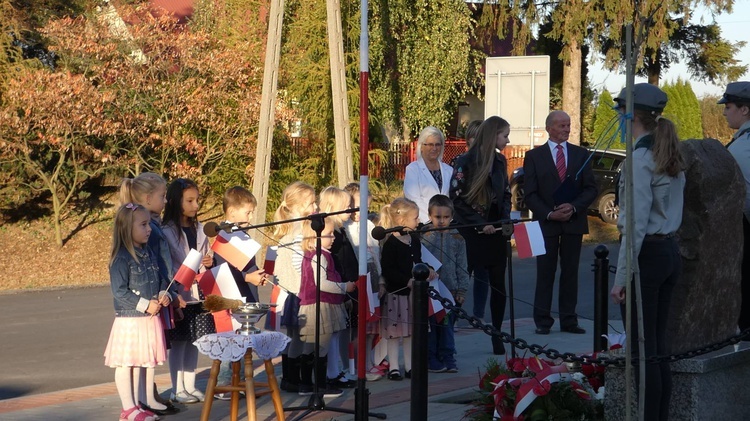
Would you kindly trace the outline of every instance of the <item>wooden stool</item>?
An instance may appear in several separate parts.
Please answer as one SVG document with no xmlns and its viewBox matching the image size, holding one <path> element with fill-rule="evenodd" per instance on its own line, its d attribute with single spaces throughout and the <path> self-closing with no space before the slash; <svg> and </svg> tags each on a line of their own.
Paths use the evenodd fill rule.
<svg viewBox="0 0 750 421">
<path fill-rule="evenodd" d="M 280 395 L 280 391 L 271 360 L 264 360 L 268 382 L 254 382 L 253 375 L 252 348 L 248 348 L 244 356 L 245 368 L 245 381 L 240 381 L 240 373 L 241 361 L 231 362 L 232 374 L 231 385 L 225 386 L 217 386 L 218 376 L 220 370 L 221 360 L 213 360 L 208 381 L 205 400 L 203 406 L 200 421 L 209 421 L 210 414 L 214 397 L 214 394 L 231 392 L 230 411 L 230 420 L 238 421 L 240 391 L 244 391 L 246 396 L 248 421 L 256 421 L 256 397 L 271 394 L 277 419 L 283 421 L 285 420 L 284 412 Z M 256 386 L 267 389 L 256 392 Z"/>
</svg>

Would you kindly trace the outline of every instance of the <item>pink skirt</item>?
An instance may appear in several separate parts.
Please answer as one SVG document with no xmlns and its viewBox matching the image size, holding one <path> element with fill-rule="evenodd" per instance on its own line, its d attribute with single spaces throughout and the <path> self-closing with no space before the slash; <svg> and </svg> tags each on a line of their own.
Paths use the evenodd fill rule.
<svg viewBox="0 0 750 421">
<path fill-rule="evenodd" d="M 115 317 L 107 345 L 104 354 L 106 367 L 154 367 L 162 364 L 166 359 L 166 345 L 163 327 L 160 316 L 146 317 Z"/>
</svg>

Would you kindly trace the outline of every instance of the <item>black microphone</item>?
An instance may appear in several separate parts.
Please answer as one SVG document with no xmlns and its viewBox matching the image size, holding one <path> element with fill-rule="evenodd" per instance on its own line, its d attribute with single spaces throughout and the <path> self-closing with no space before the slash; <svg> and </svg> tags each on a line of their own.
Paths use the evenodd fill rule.
<svg viewBox="0 0 750 421">
<path fill-rule="evenodd" d="M 371 234 L 373 238 L 377 240 L 381 240 L 385 238 L 388 233 L 398 232 L 402 234 L 405 233 L 405 227 L 401 226 L 397 226 L 392 228 L 386 229 L 381 226 L 377 226 L 372 229 Z"/>
<path fill-rule="evenodd" d="M 203 230 L 204 234 L 208 237 L 216 237 L 220 231 L 225 231 L 223 232 L 231 233 L 236 226 L 235 224 L 231 223 L 221 223 L 221 224 L 214 222 L 208 222 L 204 225 Z"/>
</svg>

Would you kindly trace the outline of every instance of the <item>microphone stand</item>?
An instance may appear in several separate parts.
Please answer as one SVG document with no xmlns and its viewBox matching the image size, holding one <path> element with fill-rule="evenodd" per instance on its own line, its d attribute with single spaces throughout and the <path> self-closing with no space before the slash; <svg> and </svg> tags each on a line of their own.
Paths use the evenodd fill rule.
<svg viewBox="0 0 750 421">
<path fill-rule="evenodd" d="M 294 407 L 284 408 L 284 412 L 304 410 L 301 414 L 293 419 L 296 421 L 304 418 L 315 411 L 327 411 L 348 414 L 356 414 L 355 410 L 344 408 L 335 408 L 327 407 L 324 401 L 320 387 L 321 383 L 326 382 L 325 375 L 323 379 L 317 378 L 319 371 L 320 324 L 321 274 L 321 259 L 322 253 L 321 234 L 325 226 L 325 218 L 329 216 L 347 213 L 354 213 L 359 211 L 359 208 L 351 208 L 345 210 L 333 212 L 312 214 L 306 217 L 296 218 L 283 221 L 271 222 L 262 224 L 237 227 L 234 231 L 240 230 L 243 231 L 281 224 L 306 220 L 311 220 L 311 228 L 316 232 L 316 274 L 317 278 L 316 287 L 314 350 L 314 372 L 316 377 L 313 386 L 313 393 L 309 400 L 307 405 Z M 369 413 L 367 415 L 382 419 L 386 418 L 385 414 L 379 413 Z"/>
<path fill-rule="evenodd" d="M 522 218 L 518 219 L 508 219 L 491 222 L 474 224 L 452 225 L 444 228 L 432 227 L 425 227 L 412 231 L 420 234 L 428 232 L 462 228 L 474 228 L 483 227 L 487 225 L 499 226 L 504 239 L 506 249 L 507 261 L 508 293 L 509 301 L 509 309 L 510 335 L 515 338 L 515 323 L 514 300 L 512 260 L 512 248 L 510 239 L 514 231 L 514 224 L 522 222 L 532 221 L 532 218 Z M 516 358 L 516 347 L 511 343 L 511 357 Z"/>
</svg>

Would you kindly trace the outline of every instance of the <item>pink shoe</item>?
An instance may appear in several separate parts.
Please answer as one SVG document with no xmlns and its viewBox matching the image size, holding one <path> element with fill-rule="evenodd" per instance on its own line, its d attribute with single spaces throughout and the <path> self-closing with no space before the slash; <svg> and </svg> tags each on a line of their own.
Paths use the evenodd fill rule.
<svg viewBox="0 0 750 421">
<path fill-rule="evenodd" d="M 135 406 L 127 410 L 122 410 L 121 412 L 119 421 L 156 421 L 156 418 L 147 414 L 147 413 L 142 411 L 139 407 Z"/>
</svg>

